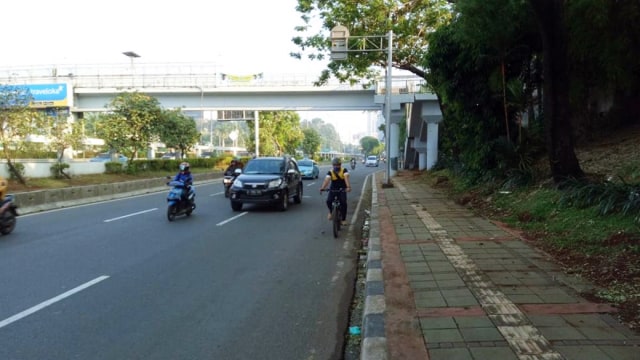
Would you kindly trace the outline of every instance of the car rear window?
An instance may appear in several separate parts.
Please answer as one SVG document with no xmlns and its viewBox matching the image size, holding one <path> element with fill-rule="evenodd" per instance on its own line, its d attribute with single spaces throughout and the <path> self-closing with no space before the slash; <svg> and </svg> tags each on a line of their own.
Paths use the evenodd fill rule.
<svg viewBox="0 0 640 360">
<path fill-rule="evenodd" d="M 254 159 L 248 163 L 243 172 L 249 174 L 279 174 L 284 172 L 284 164 L 282 160 L 256 160 Z"/>
<path fill-rule="evenodd" d="M 303 160 L 298 162 L 298 166 L 312 166 L 313 164 L 313 162 L 311 161 L 305 161 Z"/>
</svg>

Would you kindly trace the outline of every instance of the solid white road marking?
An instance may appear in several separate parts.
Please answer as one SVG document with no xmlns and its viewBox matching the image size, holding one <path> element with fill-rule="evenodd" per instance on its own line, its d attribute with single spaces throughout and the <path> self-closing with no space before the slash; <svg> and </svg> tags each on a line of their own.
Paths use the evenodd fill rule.
<svg viewBox="0 0 640 360">
<path fill-rule="evenodd" d="M 238 218 L 247 214 L 249 212 L 244 212 L 240 214 L 216 224 L 216 226 L 220 226 L 225 225 L 225 224 L 237 219 Z"/>
<path fill-rule="evenodd" d="M 109 276 L 103 275 L 66 292 L 48 300 L 10 317 L 4 320 L 0 321 L 0 329 L 10 324 L 34 313 L 45 308 L 70 296 L 83 290 L 100 282 L 109 278 Z"/>
<path fill-rule="evenodd" d="M 104 220 L 104 222 L 109 222 L 138 215 L 145 213 L 154 211 L 158 210 L 157 208 L 153 208 L 151 209 L 145 210 L 130 214 L 110 219 Z"/>
</svg>

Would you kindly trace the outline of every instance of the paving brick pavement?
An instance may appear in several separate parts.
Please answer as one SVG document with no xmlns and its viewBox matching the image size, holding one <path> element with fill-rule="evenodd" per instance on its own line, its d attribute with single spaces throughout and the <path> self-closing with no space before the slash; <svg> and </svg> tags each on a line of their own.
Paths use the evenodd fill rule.
<svg viewBox="0 0 640 360">
<path fill-rule="evenodd" d="M 383 289 L 376 291 L 378 324 L 375 338 L 368 338 L 365 327 L 361 359 L 501 360 L 514 359 L 523 360 L 552 359 L 581 360 L 640 360 L 640 337 L 614 319 L 615 308 L 606 304 L 592 303 L 580 296 L 581 291 L 593 288 L 591 284 L 579 278 L 565 275 L 550 257 L 519 238 L 517 234 L 474 214 L 451 200 L 443 193 L 431 187 L 415 172 L 400 171 L 392 180 L 393 187 L 383 187 L 382 176 L 374 176 L 372 226 L 378 226 L 378 232 L 371 231 L 381 273 Z M 369 340 L 377 346 L 365 346 Z"/>
</svg>

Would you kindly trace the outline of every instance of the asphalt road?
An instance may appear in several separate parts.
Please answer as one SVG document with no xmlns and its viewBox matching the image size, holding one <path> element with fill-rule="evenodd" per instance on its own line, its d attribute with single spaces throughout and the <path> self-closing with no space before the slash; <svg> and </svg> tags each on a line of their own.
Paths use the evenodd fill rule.
<svg viewBox="0 0 640 360">
<path fill-rule="evenodd" d="M 341 354 L 355 275 L 356 253 L 354 232 L 343 231 L 341 239 L 334 239 L 326 215 L 324 196 L 319 194 L 320 180 L 305 180 L 305 193 L 301 205 L 292 204 L 286 212 L 246 205 L 243 212 L 233 212 L 223 194 L 222 181 L 196 185 L 198 207 L 191 217 L 181 217 L 172 222 L 167 222 L 165 192 L 18 217 L 16 232 L 0 238 L 0 359 L 338 359 Z M 352 174 L 353 191 L 349 196 L 349 218 L 356 208 L 366 175 L 378 169 L 359 166 Z"/>
</svg>

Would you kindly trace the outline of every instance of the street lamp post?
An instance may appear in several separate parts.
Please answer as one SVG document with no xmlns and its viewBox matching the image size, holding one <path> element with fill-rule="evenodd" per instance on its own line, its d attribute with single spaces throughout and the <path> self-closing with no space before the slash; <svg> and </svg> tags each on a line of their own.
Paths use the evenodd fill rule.
<svg viewBox="0 0 640 360">
<path fill-rule="evenodd" d="M 122 53 L 129 58 L 130 60 L 130 66 L 132 81 L 132 86 L 133 88 L 135 83 L 134 80 L 134 73 L 135 75 L 134 66 L 134 59 L 140 57 L 140 55 L 135 52 L 131 51 L 127 51 Z"/>
<path fill-rule="evenodd" d="M 391 105 L 392 83 L 392 49 L 393 33 L 390 29 L 388 33 L 387 60 L 386 81 L 385 90 L 385 132 L 386 154 L 386 184 L 391 185 L 391 155 L 390 151 L 391 147 L 391 141 L 390 137 L 391 129 Z"/>
<path fill-rule="evenodd" d="M 331 59 L 338 61 L 347 59 L 349 52 L 360 52 L 383 51 L 387 51 L 387 59 L 385 89 L 385 131 L 386 175 L 385 184 L 391 186 L 391 147 L 390 134 L 391 122 L 392 70 L 392 52 L 393 32 L 391 29 L 386 36 L 356 36 L 350 37 L 348 29 L 342 25 L 337 25 L 331 31 Z M 359 48 L 351 49 L 348 44 L 350 38 L 358 41 Z M 371 39 L 375 39 L 380 40 L 380 43 L 370 42 Z M 383 43 L 386 37 L 386 48 Z"/>
</svg>

